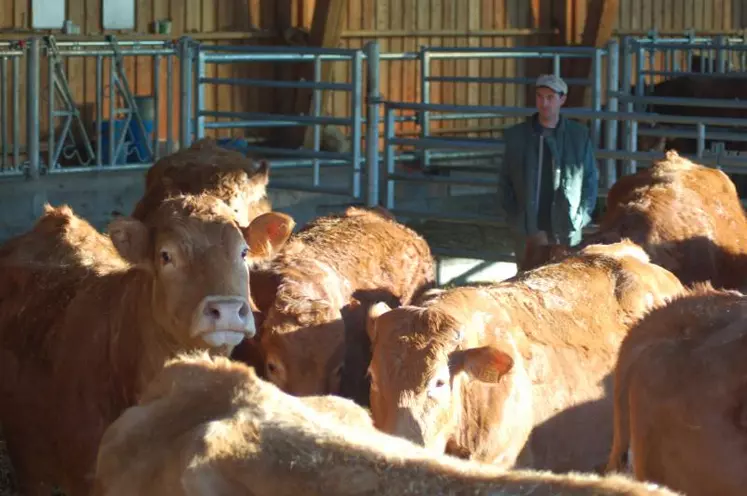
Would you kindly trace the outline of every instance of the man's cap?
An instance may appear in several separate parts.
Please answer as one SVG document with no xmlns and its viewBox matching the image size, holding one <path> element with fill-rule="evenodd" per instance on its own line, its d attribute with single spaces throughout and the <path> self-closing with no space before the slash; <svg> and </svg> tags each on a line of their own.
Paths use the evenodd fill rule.
<svg viewBox="0 0 747 496">
<path fill-rule="evenodd" d="M 546 87 L 558 93 L 563 94 L 567 94 L 567 84 L 559 77 L 552 74 L 548 74 L 539 76 L 536 82 L 536 87 Z"/>
</svg>

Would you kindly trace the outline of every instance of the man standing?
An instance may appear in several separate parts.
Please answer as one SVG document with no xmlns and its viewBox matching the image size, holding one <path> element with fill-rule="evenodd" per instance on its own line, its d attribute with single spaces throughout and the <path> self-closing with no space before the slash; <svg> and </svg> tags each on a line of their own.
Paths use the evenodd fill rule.
<svg viewBox="0 0 747 496">
<path fill-rule="evenodd" d="M 560 78 L 553 75 L 542 75 L 537 79 L 535 96 L 537 112 L 523 122 L 506 129 L 504 135 L 506 146 L 500 180 L 503 206 L 514 234 L 517 265 L 521 271 L 526 242 L 531 240 L 542 243 L 545 238 L 550 242 L 566 244 L 572 247 L 581 241 L 582 230 L 591 220 L 592 213 L 596 205 L 598 190 L 598 172 L 593 148 L 588 129 L 581 124 L 560 115 L 560 109 L 567 99 L 567 84 Z"/>
</svg>

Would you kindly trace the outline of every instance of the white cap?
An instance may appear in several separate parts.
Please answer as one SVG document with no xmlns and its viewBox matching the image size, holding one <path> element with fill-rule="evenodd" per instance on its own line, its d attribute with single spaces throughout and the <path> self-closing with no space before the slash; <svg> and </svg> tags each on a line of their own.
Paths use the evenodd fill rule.
<svg viewBox="0 0 747 496">
<path fill-rule="evenodd" d="M 536 87 L 546 87 L 560 94 L 567 94 L 568 87 L 566 83 L 559 77 L 552 74 L 548 74 L 539 76 L 536 82 Z"/>
</svg>

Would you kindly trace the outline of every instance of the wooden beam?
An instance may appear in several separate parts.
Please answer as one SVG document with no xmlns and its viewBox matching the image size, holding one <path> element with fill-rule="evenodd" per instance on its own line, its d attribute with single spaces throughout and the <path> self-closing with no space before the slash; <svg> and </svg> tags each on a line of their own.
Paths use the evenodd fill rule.
<svg viewBox="0 0 747 496">
<path fill-rule="evenodd" d="M 309 38 L 309 45 L 313 47 L 328 48 L 338 48 L 344 26 L 348 0 L 317 0 L 313 15 Z M 295 113 L 310 115 L 312 108 L 312 90 L 297 90 L 295 104 Z M 291 148 L 303 145 L 309 146 L 312 133 L 310 132 L 312 128 L 298 127 L 288 136 Z M 303 68 L 300 72 L 300 77 L 310 81 L 314 78 L 313 64 L 303 64 Z M 322 66 L 321 81 L 327 81 L 331 80 L 331 64 L 325 62 Z M 321 106 L 323 110 L 328 93 L 324 92 Z"/>
<path fill-rule="evenodd" d="M 582 36 L 582 45 L 586 46 L 603 47 L 609 40 L 613 34 L 614 26 L 617 20 L 619 11 L 619 0 L 591 0 L 590 2 L 584 29 Z"/>
<path fill-rule="evenodd" d="M 613 34 L 614 26 L 617 20 L 619 9 L 619 0 L 590 0 L 581 39 L 581 46 L 598 47 L 604 47 Z M 592 65 L 590 59 L 575 59 L 571 69 L 568 73 L 569 77 L 580 78 L 588 78 L 591 74 Z M 570 89 L 566 106 L 582 106 L 585 101 L 586 87 L 575 86 Z"/>
<path fill-rule="evenodd" d="M 280 34 L 279 39 L 285 39 L 284 34 L 293 26 L 292 9 L 293 0 L 263 0 L 263 4 L 268 11 L 272 14 L 274 29 Z M 273 107 L 275 112 L 282 114 L 291 114 L 293 111 L 293 100 L 295 96 L 294 90 L 283 88 L 275 88 L 272 93 L 273 97 Z M 293 65 L 284 63 L 274 65 L 274 71 L 275 79 L 279 81 L 288 81 L 292 80 L 295 73 Z M 277 138 L 275 135 L 281 133 L 282 129 L 275 128 L 270 131 L 271 138 L 274 142 Z"/>
</svg>

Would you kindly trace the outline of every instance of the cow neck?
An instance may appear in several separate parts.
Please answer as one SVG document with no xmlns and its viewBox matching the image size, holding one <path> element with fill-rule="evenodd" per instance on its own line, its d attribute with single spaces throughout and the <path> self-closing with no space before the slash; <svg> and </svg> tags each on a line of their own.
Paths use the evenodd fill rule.
<svg viewBox="0 0 747 496">
<path fill-rule="evenodd" d="M 148 270 L 133 268 L 120 275 L 121 279 L 114 284 L 125 289 L 120 292 L 120 308 L 134 309 L 132 313 L 121 319 L 111 319 L 109 354 L 114 358 L 112 366 L 115 375 L 114 380 L 123 392 L 128 403 L 134 403 L 138 394 L 162 367 L 165 361 L 175 355 L 181 347 L 171 332 L 153 318 L 154 310 L 154 277 Z"/>
<path fill-rule="evenodd" d="M 527 373 L 521 344 L 525 336 L 515 336 L 516 327 L 505 329 L 499 324 L 505 320 L 505 310 L 492 293 L 479 288 L 475 298 L 471 299 L 474 306 L 472 332 L 466 334 L 462 349 L 500 344 L 501 349 L 510 353 L 514 360 L 514 365 L 511 371 L 503 377 L 499 385 L 483 384 L 460 373 L 456 416 L 456 434 L 449 443 L 456 452 L 468 452 L 471 459 L 486 461 L 505 468 L 513 466 L 522 451 L 531 432 L 532 423 L 525 420 L 533 416 L 531 381 Z M 493 405 L 487 409 L 478 406 L 487 404 Z M 495 425 L 501 426 L 496 430 Z"/>
</svg>

